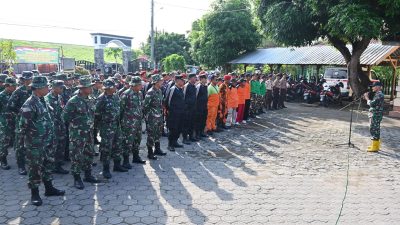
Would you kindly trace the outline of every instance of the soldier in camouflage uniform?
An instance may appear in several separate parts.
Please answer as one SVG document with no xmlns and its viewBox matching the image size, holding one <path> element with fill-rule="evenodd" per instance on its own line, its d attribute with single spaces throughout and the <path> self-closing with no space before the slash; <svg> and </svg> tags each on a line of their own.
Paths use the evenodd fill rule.
<svg viewBox="0 0 400 225">
<path fill-rule="evenodd" d="M 120 101 L 119 96 L 115 93 L 116 89 L 114 81 L 112 79 L 108 79 L 104 81 L 104 93 L 99 96 L 96 102 L 95 115 L 95 124 L 97 124 L 100 132 L 101 141 L 100 146 L 100 151 L 101 155 L 100 159 L 103 164 L 103 174 L 104 178 L 109 179 L 112 177 L 109 167 L 110 165 L 110 158 L 114 159 L 114 171 L 119 172 L 127 172 L 128 170 L 121 166 L 120 152 L 119 144 L 115 142 L 119 141 L 120 129 L 119 118 L 120 120 Z"/>
<path fill-rule="evenodd" d="M 378 152 L 380 149 L 380 124 L 382 120 L 383 114 L 384 99 L 384 95 L 381 90 L 382 86 L 383 85 L 379 82 L 375 82 L 372 86 L 372 88 L 375 93 L 375 94 L 372 100 L 369 99 L 369 97 L 368 93 L 365 93 L 364 96 L 367 101 L 367 103 L 370 107 L 369 111 L 370 127 L 370 131 L 372 142 L 371 146 L 368 147 L 368 152 Z"/>
<path fill-rule="evenodd" d="M 33 73 L 29 71 L 24 71 L 20 80 L 22 81 L 23 85 L 13 92 L 8 102 L 7 107 L 9 111 L 15 113 L 17 116 L 16 121 L 19 121 L 20 117 L 19 112 L 22 106 L 25 102 L 31 95 L 32 93 L 31 89 L 29 85 L 30 85 L 32 81 Z M 20 134 L 20 129 L 18 123 L 16 125 L 15 134 L 14 149 L 16 152 L 16 157 L 20 175 L 26 175 L 27 173 L 25 167 L 25 151 L 24 147 L 23 140 Z"/>
<path fill-rule="evenodd" d="M 133 157 L 132 162 L 135 163 L 143 164 L 146 162 L 140 158 L 139 153 L 139 148 L 142 136 L 142 123 L 143 113 L 142 109 L 143 99 L 141 91 L 142 87 L 142 81 L 140 77 L 136 76 L 131 79 L 130 85 L 131 87 L 122 94 L 121 101 L 121 117 L 122 139 L 123 155 L 124 159 L 123 166 L 128 169 L 132 168 L 129 162 L 129 152 L 132 151 Z"/>
<path fill-rule="evenodd" d="M 67 103 L 64 109 L 63 116 L 64 120 L 69 126 L 69 137 L 70 145 L 69 145 L 71 161 L 71 172 L 74 177 L 74 186 L 78 189 L 83 189 L 84 187 L 80 174 L 83 169 L 85 174 L 84 181 L 91 183 L 98 183 L 99 181 L 92 174 L 92 165 L 94 154 L 93 132 L 94 122 L 94 115 L 95 109 L 94 100 L 90 97 L 89 97 L 92 92 L 92 86 L 94 85 L 91 80 L 90 76 L 82 76 L 80 79 L 80 84 L 76 87 L 79 88 L 79 93 L 71 98 Z"/>
<path fill-rule="evenodd" d="M 4 91 L 5 87 L 5 81 L 7 77 L 8 79 L 8 75 L 4 74 L 0 74 L 0 92 Z"/>
<path fill-rule="evenodd" d="M 12 144 L 13 139 L 15 134 L 15 113 L 9 111 L 6 106 L 7 106 L 8 101 L 12 94 L 15 90 L 17 85 L 16 80 L 10 77 L 5 80 L 5 89 L 0 94 L 0 162 L 1 168 L 5 170 L 9 170 L 10 168 L 7 161 L 8 149 Z"/>
<path fill-rule="evenodd" d="M 154 160 L 158 159 L 155 155 L 162 156 L 167 154 L 161 150 L 160 145 L 160 138 L 162 133 L 161 129 L 163 129 L 163 107 L 162 103 L 163 99 L 163 95 L 161 89 L 163 83 L 161 75 L 157 74 L 152 76 L 152 80 L 153 84 L 151 89 L 147 91 L 144 102 L 143 111 L 146 123 L 147 139 L 148 158 Z M 152 150 L 154 145 L 154 151 Z"/>
<path fill-rule="evenodd" d="M 92 98 L 96 101 L 97 101 L 97 99 L 103 92 L 102 87 L 103 89 L 103 84 L 99 77 L 98 78 L 93 79 L 93 80 L 95 84 L 93 87 L 93 91 L 91 95 Z M 100 144 L 99 140 L 98 139 L 99 128 L 98 127 L 98 122 L 97 124 L 95 120 L 94 129 L 94 143 L 95 145 Z M 96 151 L 95 155 L 97 156 L 98 154 Z"/>
<path fill-rule="evenodd" d="M 28 181 L 28 185 L 31 190 L 31 203 L 34 205 L 39 206 L 43 203 L 40 197 L 38 188 L 42 180 L 45 186 L 45 196 L 62 196 L 66 192 L 54 188 L 52 184 L 51 169 L 51 165 L 54 160 L 54 152 L 52 152 L 53 125 L 54 127 L 50 113 L 50 107 L 45 101 L 44 97 L 48 92 L 48 85 L 46 77 L 42 76 L 34 76 L 31 86 L 33 93 L 21 107 L 19 124 L 20 130 L 20 134 L 24 141 L 24 146 L 26 149 L 26 155 L 28 167 L 28 173 L 29 177 Z"/>
<path fill-rule="evenodd" d="M 63 75 L 58 77 L 57 79 L 59 80 L 63 80 L 64 82 L 65 87 L 61 95 L 63 101 L 64 107 L 68 101 L 72 96 L 73 92 L 72 88 L 73 80 L 73 76 L 71 75 L 67 75 L 63 74 Z M 69 125 L 65 124 L 66 134 L 66 141 L 64 153 L 64 160 L 66 161 L 70 161 L 69 154 L 69 133 L 68 126 Z"/>
<path fill-rule="evenodd" d="M 64 158 L 65 147 L 67 140 L 65 123 L 62 117 L 62 114 L 64 106 L 61 95 L 65 87 L 64 85 L 64 81 L 60 80 L 54 80 L 52 83 L 52 89 L 50 93 L 45 96 L 46 103 L 53 109 L 49 111 L 51 115 L 54 123 L 55 143 L 57 143 L 53 146 L 54 150 L 54 155 L 55 159 L 54 168 L 53 172 L 59 174 L 68 174 L 68 171 L 62 168 L 62 162 Z"/>
</svg>

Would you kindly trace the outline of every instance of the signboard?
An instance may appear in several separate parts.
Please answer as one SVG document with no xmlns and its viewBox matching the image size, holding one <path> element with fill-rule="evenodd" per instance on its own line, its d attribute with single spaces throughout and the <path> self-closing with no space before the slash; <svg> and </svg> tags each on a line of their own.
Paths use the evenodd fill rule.
<svg viewBox="0 0 400 225">
<path fill-rule="evenodd" d="M 59 59 L 58 61 L 59 54 L 58 49 L 46 48 L 41 48 L 21 47 L 15 47 L 15 51 L 17 56 L 17 63 L 39 64 L 59 64 Z"/>
</svg>

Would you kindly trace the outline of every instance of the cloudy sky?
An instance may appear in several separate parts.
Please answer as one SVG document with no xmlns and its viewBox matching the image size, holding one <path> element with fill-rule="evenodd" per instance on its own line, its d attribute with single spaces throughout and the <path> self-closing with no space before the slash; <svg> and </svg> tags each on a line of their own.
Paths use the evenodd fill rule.
<svg viewBox="0 0 400 225">
<path fill-rule="evenodd" d="M 6 38 L 24 40 L 91 45 L 90 32 L 98 32 L 129 36 L 134 37 L 133 43 L 134 47 L 138 47 L 140 43 L 145 41 L 150 32 L 151 4 L 151 0 L 37 0 L 14 0 L 2 2 L 2 9 L 0 15 L 0 38 Z M 155 0 L 155 28 L 169 32 L 184 33 L 190 29 L 193 21 L 199 18 L 206 13 L 212 0 Z"/>
</svg>

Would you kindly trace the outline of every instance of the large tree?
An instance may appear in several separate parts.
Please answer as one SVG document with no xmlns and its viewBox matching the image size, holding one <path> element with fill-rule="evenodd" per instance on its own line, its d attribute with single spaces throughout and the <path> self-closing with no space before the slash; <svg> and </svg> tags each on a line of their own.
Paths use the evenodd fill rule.
<svg viewBox="0 0 400 225">
<path fill-rule="evenodd" d="M 190 64 L 194 63 L 189 53 L 190 45 L 184 34 L 171 33 L 165 32 L 156 32 L 155 35 L 155 50 L 154 48 L 155 59 L 158 64 L 161 60 L 170 55 L 175 54 L 181 55 L 185 58 L 186 62 Z M 143 47 L 143 52 L 147 55 L 151 55 L 151 40 L 149 36 L 146 44 Z"/>
<path fill-rule="evenodd" d="M 180 55 L 176 54 L 171 54 L 173 55 L 168 56 L 162 60 L 162 63 L 166 72 L 177 71 L 177 70 L 184 71 L 185 71 L 185 68 L 186 62 L 184 57 Z"/>
<path fill-rule="evenodd" d="M 189 37 L 192 47 L 191 53 L 195 60 L 208 67 L 224 66 L 229 61 L 246 52 L 255 50 L 261 41 L 261 37 L 253 23 L 251 11 L 249 8 L 249 2 L 246 0 L 216 0 L 212 5 L 212 11 L 206 14 L 199 20 L 195 21 L 192 26 L 192 30 Z"/>
<path fill-rule="evenodd" d="M 12 40 L 1 40 L 0 43 L 0 63 L 3 64 L 1 68 L 0 66 L 0 71 L 1 73 L 3 69 L 10 69 L 13 64 L 16 60 L 16 53 L 14 49 L 13 42 Z"/>
<path fill-rule="evenodd" d="M 257 15 L 261 22 L 266 33 L 275 40 L 285 45 L 298 46 L 310 44 L 317 39 L 324 38 L 328 39 L 331 44 L 341 52 L 348 66 L 349 81 L 353 91 L 358 96 L 367 91 L 370 81 L 368 77 L 362 70 L 360 63 L 360 58 L 372 39 L 380 39 L 390 35 L 400 32 L 400 0 L 254 0 L 257 11 Z M 351 48 L 346 45 L 350 44 Z"/>
</svg>

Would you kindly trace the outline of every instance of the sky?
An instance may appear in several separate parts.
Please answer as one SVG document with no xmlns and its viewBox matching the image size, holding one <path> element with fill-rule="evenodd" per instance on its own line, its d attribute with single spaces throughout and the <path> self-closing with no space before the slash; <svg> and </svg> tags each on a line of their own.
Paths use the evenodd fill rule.
<svg viewBox="0 0 400 225">
<path fill-rule="evenodd" d="M 99 32 L 133 37 L 133 48 L 138 48 L 141 42 L 145 42 L 150 33 L 151 15 L 151 0 L 36 0 L 10 0 L 2 2 L 2 9 L 0 15 L 0 38 L 73 44 L 88 45 L 92 45 L 92 40 L 90 34 Z M 206 13 L 212 0 L 155 0 L 155 29 L 184 34 L 191 29 L 191 23 Z"/>
</svg>

